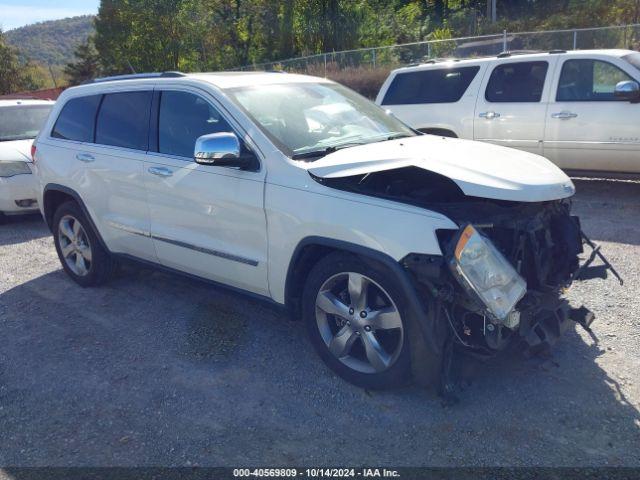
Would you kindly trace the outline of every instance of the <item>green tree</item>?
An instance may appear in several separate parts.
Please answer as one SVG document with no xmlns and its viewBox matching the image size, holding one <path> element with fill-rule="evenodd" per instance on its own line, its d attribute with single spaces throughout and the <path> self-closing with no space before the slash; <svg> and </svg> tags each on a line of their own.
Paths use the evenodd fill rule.
<svg viewBox="0 0 640 480">
<path fill-rule="evenodd" d="M 19 91 L 33 89 L 38 87 L 27 73 L 24 65 L 19 62 L 17 51 L 6 43 L 4 33 L 0 29 L 0 94 L 7 94 Z"/>
<path fill-rule="evenodd" d="M 71 85 L 78 85 L 85 81 L 95 78 L 99 72 L 99 59 L 98 54 L 93 43 L 91 36 L 87 41 L 79 45 L 76 49 L 74 53 L 76 60 L 65 65 L 64 72 L 68 80 Z"/>
</svg>

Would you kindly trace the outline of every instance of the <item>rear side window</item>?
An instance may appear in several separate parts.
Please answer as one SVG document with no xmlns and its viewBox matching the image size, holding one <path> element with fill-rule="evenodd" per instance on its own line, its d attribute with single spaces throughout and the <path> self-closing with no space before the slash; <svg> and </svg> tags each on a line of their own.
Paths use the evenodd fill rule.
<svg viewBox="0 0 640 480">
<path fill-rule="evenodd" d="M 627 74 L 617 67 L 607 62 L 587 59 L 567 60 L 563 66 L 560 78 L 556 100 L 568 102 L 575 101 L 616 101 L 614 93 L 617 83 L 624 81 L 632 80 Z"/>
<path fill-rule="evenodd" d="M 105 145 L 115 146 L 146 151 L 148 147 L 148 131 L 152 92 L 148 91 L 136 91 L 134 92 L 122 92 L 106 94 L 101 104 L 96 123 L 95 143 Z"/>
<path fill-rule="evenodd" d="M 498 65 L 493 71 L 489 80 L 485 93 L 485 97 L 488 102 L 503 103 L 509 102 L 532 103 L 536 103 L 541 101 L 543 91 L 548 67 L 548 62 L 542 61 L 530 62 L 510 63 Z"/>
<path fill-rule="evenodd" d="M 454 103 L 460 100 L 479 71 L 479 66 L 445 69 L 434 69 L 410 72 L 397 74 L 391 83 L 382 102 L 383 105 L 392 105 Z"/>
<path fill-rule="evenodd" d="M 186 92 L 170 91 L 163 91 L 161 95 L 158 123 L 158 151 L 161 153 L 185 157 L 193 158 L 195 143 L 198 137 L 211 133 L 232 132 L 233 130 L 216 109 L 206 101 L 197 95 Z"/>
<path fill-rule="evenodd" d="M 55 138 L 85 142 L 93 142 L 96 113 L 102 96 L 100 95 L 90 95 L 92 96 L 79 97 L 71 99 L 65 104 L 60 113 L 52 131 L 51 136 Z"/>
</svg>

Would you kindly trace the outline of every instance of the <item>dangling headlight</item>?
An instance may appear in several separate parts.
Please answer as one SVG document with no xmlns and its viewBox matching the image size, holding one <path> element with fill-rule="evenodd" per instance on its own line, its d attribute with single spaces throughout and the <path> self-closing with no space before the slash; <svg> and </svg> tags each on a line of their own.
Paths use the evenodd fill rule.
<svg viewBox="0 0 640 480">
<path fill-rule="evenodd" d="M 474 291 L 496 320 L 504 321 L 518 302 L 526 294 L 526 282 L 518 273 L 509 262 L 486 237 L 477 232 L 473 226 L 468 225 L 463 231 L 455 247 L 452 265 L 454 272 L 463 285 Z"/>
</svg>

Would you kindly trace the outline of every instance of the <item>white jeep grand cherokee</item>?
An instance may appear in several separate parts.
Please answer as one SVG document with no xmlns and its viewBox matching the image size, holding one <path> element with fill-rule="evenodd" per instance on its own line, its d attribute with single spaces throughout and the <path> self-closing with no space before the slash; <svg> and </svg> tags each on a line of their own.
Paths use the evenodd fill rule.
<svg viewBox="0 0 640 480">
<path fill-rule="evenodd" d="M 39 203 L 66 273 L 83 287 L 105 282 L 118 258 L 133 259 L 231 287 L 284 306 L 306 322 L 312 343 L 324 361 L 339 375 L 358 385 L 376 389 L 402 384 L 412 376 L 426 382 L 446 377 L 454 344 L 488 355 L 521 338 L 533 349 L 554 342 L 568 324 L 572 311 L 560 295 L 574 278 L 582 246 L 579 222 L 570 215 L 568 199 L 575 188 L 563 172 L 540 156 L 487 144 L 418 134 L 357 93 L 325 79 L 278 73 L 184 74 L 169 72 L 104 79 L 65 91 L 36 142 L 35 158 L 40 185 Z"/>
</svg>

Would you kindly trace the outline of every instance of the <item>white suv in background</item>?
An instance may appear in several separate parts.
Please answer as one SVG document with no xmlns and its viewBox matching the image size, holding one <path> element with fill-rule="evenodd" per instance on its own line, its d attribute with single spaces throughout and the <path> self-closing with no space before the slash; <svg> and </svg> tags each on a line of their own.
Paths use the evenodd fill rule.
<svg viewBox="0 0 640 480">
<path fill-rule="evenodd" d="M 36 188 L 37 183 L 32 173 L 32 167 L 31 148 L 33 140 L 46 120 L 53 106 L 54 101 L 34 100 L 0 100 L 0 224 L 9 215 L 38 212 Z"/>
<path fill-rule="evenodd" d="M 579 223 L 570 213 L 569 197 L 575 192 L 571 180 L 543 157 L 491 145 L 416 133 L 359 94 L 326 79 L 279 73 L 184 74 L 169 72 L 100 80 L 64 91 L 35 145 L 35 161 L 40 184 L 39 203 L 66 273 L 83 287 L 105 282 L 117 259 L 132 259 L 227 286 L 288 308 L 293 316 L 305 320 L 311 341 L 325 362 L 341 376 L 364 387 L 377 388 L 403 384 L 412 372 L 420 379 L 446 378 L 454 343 L 486 354 L 495 353 L 521 338 L 532 350 L 554 342 L 570 322 L 571 310 L 561 295 L 575 277 L 582 248 Z"/>
<path fill-rule="evenodd" d="M 563 169 L 578 173 L 611 172 L 640 174 L 640 53 L 627 50 L 586 50 L 529 54 L 505 53 L 497 57 L 466 60 L 445 60 L 397 69 L 391 73 L 379 92 L 377 103 L 411 126 L 427 133 L 478 140 L 516 148 L 543 155 Z"/>
</svg>

